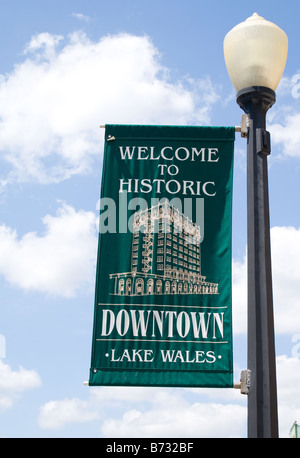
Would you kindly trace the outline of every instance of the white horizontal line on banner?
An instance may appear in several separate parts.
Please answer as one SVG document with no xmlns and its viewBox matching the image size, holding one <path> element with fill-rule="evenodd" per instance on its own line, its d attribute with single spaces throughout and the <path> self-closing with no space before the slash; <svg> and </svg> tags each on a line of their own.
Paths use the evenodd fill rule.
<svg viewBox="0 0 300 458">
<path fill-rule="evenodd" d="M 181 340 L 165 340 L 137 339 L 99 339 L 99 338 L 95 340 L 98 341 L 119 341 L 123 342 L 127 341 L 138 342 L 156 342 L 175 343 L 188 343 L 217 344 L 227 344 L 230 342 L 226 341 L 221 341 L 223 342 L 215 341 L 199 341 L 195 340 L 189 341 L 183 339 Z"/>
<path fill-rule="evenodd" d="M 140 304 L 142 303 L 137 304 L 127 303 L 129 304 L 123 303 L 98 303 L 99 306 L 103 305 L 116 306 L 145 306 L 170 307 L 192 308 L 203 309 L 226 309 L 229 307 L 227 306 L 219 306 L 221 307 L 213 306 L 208 306 L 188 305 L 181 305 L 161 304 Z"/>
</svg>

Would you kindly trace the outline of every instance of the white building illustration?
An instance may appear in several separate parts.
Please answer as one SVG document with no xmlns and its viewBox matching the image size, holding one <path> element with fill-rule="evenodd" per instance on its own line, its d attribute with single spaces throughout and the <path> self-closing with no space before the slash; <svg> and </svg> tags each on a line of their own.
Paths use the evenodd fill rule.
<svg viewBox="0 0 300 458">
<path fill-rule="evenodd" d="M 164 203 L 160 203 L 148 209 L 139 211 L 134 214 L 131 259 L 131 270 L 127 272 L 110 274 L 110 278 L 113 284 L 112 294 L 130 296 L 152 295 L 197 294 L 218 294 L 218 283 L 206 282 L 206 277 L 201 274 L 200 226 L 194 223 L 166 200 Z"/>
</svg>

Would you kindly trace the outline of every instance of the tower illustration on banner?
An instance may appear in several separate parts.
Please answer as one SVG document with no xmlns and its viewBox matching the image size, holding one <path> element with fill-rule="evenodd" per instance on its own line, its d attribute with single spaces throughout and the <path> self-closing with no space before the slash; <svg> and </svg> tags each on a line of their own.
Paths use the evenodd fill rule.
<svg viewBox="0 0 300 458">
<path fill-rule="evenodd" d="M 110 278 L 113 283 L 113 290 L 111 294 L 123 296 L 163 295 L 185 294 L 218 294 L 218 283 L 206 282 L 206 277 L 201 274 L 201 252 L 200 247 L 201 239 L 200 226 L 194 223 L 166 200 L 165 202 L 153 206 L 149 209 L 137 211 L 133 216 L 133 227 L 131 261 L 131 270 L 127 272 L 110 274 Z"/>
</svg>

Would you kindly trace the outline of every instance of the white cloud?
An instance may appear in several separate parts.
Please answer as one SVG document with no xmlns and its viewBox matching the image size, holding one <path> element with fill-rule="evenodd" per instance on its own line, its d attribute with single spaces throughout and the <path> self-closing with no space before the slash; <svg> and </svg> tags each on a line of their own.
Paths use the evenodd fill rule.
<svg viewBox="0 0 300 458">
<path fill-rule="evenodd" d="M 236 403 L 215 403 L 198 402 L 197 397 L 201 391 L 200 389 L 194 396 L 194 400 L 190 400 L 189 390 L 147 387 L 99 387 L 90 389 L 90 397 L 87 402 L 75 399 L 47 402 L 40 410 L 39 424 L 42 428 L 53 429 L 58 429 L 72 422 L 98 421 L 101 435 L 105 437 L 225 437 L 243 436 L 245 427 L 246 413 L 245 407 Z"/>
<path fill-rule="evenodd" d="M 62 401 L 50 401 L 41 407 L 39 417 L 39 424 L 41 428 L 48 429 L 59 429 L 67 423 L 80 423 L 95 420 L 99 418 L 99 414 L 91 409 L 91 406 L 88 402 L 77 399 L 73 399 L 69 400 L 67 399 Z"/>
<path fill-rule="evenodd" d="M 300 304 L 299 290 L 300 278 L 300 228 L 290 227 L 273 227 L 271 230 L 271 247 L 272 267 L 273 295 L 275 322 L 275 329 L 278 334 L 299 332 L 300 326 L 300 316 L 299 312 Z M 236 261 L 233 262 L 233 309 L 234 331 L 238 334 L 246 332 L 247 295 L 247 279 L 246 275 L 247 267 L 247 257 L 242 262 Z"/>
<path fill-rule="evenodd" d="M 61 41 L 63 40 L 63 36 L 59 35 L 54 35 L 44 32 L 33 37 L 29 43 L 24 50 L 24 54 L 27 55 L 33 53 L 35 53 L 36 58 L 41 57 L 49 61 L 55 58 L 56 52 L 56 48 Z"/>
<path fill-rule="evenodd" d="M 240 394 L 239 390 L 227 389 L 179 389 L 148 387 L 94 387 L 89 389 L 89 397 L 85 402 L 77 398 L 46 402 L 40 409 L 39 423 L 41 428 L 48 429 L 61 429 L 71 423 L 75 423 L 92 421 L 97 422 L 102 437 L 163 437 L 187 438 L 192 437 L 216 438 L 221 437 L 245 437 L 247 426 L 247 397 Z M 289 430 L 295 420 L 299 419 L 300 413 L 300 400 L 298 394 L 298 389 L 300 381 L 300 359 L 296 357 L 290 358 L 283 354 L 277 358 L 278 415 L 280 438 L 288 437 Z"/>
<path fill-rule="evenodd" d="M 292 424 L 297 420 L 299 423 L 300 413 L 300 400 L 299 395 L 300 373 L 300 359 L 295 357 L 289 358 L 285 355 L 277 357 L 277 374 L 278 396 L 278 409 L 279 421 L 280 437 L 287 437 Z"/>
<path fill-rule="evenodd" d="M 75 211 L 72 207 L 62 203 L 55 216 L 47 215 L 42 219 L 45 227 L 44 235 L 39 235 L 33 231 L 19 238 L 16 232 L 4 224 L 0 225 L 0 272 L 8 282 L 26 290 L 34 290 L 67 297 L 72 296 L 84 287 L 91 287 L 93 283 L 97 243 L 96 218 L 95 213 L 83 211 Z"/>
<path fill-rule="evenodd" d="M 288 109 L 288 112 L 281 115 L 281 122 L 272 124 L 269 125 L 269 130 L 271 133 L 272 143 L 280 145 L 281 149 L 280 155 L 289 157 L 298 158 L 300 157 L 300 134 L 299 130 L 300 120 L 300 113 L 295 112 L 291 112 Z"/>
<path fill-rule="evenodd" d="M 300 228 L 290 227 L 273 227 L 271 231 L 272 253 L 274 305 L 276 324 L 276 331 L 280 333 L 297 333 L 300 329 L 300 317 L 299 313 L 300 303 L 299 291 L 300 277 Z"/>
<path fill-rule="evenodd" d="M 276 159 L 295 158 L 300 158 L 300 135 L 299 128 L 300 116 L 299 107 L 300 87 L 300 74 L 298 73 L 291 77 L 287 76 L 283 76 L 277 89 L 276 92 L 277 103 L 268 112 L 268 129 L 271 134 L 272 150 L 272 154 L 270 158 L 271 162 Z"/>
<path fill-rule="evenodd" d="M 101 428 L 101 431 L 105 437 L 173 437 L 178 438 L 201 437 L 205 438 L 214 437 L 243 437 L 245 425 L 246 411 L 245 407 L 233 404 L 203 403 L 192 403 L 184 402 L 178 397 L 173 404 L 168 403 L 161 405 L 156 405 L 144 412 L 136 409 L 132 409 L 125 412 L 121 419 L 110 418 L 104 421 Z"/>
<path fill-rule="evenodd" d="M 66 38 L 61 36 L 44 33 L 34 36 L 28 44 L 25 50 L 26 59 L 0 82 L 0 150 L 2 157 L 10 166 L 9 174 L 2 176 L 2 185 L 17 181 L 35 180 L 41 183 L 56 182 L 90 170 L 93 158 L 101 148 L 103 132 L 99 129 L 99 124 L 116 123 L 187 124 L 193 122 L 204 124 L 209 123 L 210 109 L 218 97 L 209 79 L 201 81 L 188 80 L 172 83 L 169 78 L 169 72 L 161 63 L 159 53 L 148 37 L 141 37 L 125 34 L 105 37 L 97 42 L 90 41 L 84 33 L 76 32 Z"/>
<path fill-rule="evenodd" d="M 81 13 L 72 13 L 72 17 L 73 17 L 81 21 L 88 22 L 90 21 L 90 17 L 85 15 Z"/>
<path fill-rule="evenodd" d="M 105 437 L 175 437 L 179 438 L 198 437 L 242 437 L 245 433 L 246 411 L 244 404 L 245 398 L 235 390 L 225 389 L 163 389 L 151 388 L 131 389 L 125 388 L 119 388 L 117 392 L 110 391 L 110 395 L 107 391 L 98 390 L 98 396 L 104 394 L 108 400 L 113 399 L 123 402 L 123 415 L 113 418 L 108 410 L 107 418 L 102 421 L 101 432 Z M 124 403 L 125 395 L 130 391 L 133 397 L 127 394 L 128 404 Z"/>
<path fill-rule="evenodd" d="M 15 399 L 22 393 L 26 390 L 36 388 L 41 385 L 41 381 L 39 376 L 37 372 L 33 370 L 27 370 L 22 367 L 19 367 L 18 371 L 12 370 L 10 366 L 6 364 L 0 359 L 0 409 L 6 409 L 11 407 Z"/>
</svg>

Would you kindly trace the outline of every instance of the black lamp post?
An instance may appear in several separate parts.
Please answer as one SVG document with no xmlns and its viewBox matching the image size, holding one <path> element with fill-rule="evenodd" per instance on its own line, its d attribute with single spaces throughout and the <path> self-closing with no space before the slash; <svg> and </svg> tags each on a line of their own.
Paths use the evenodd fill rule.
<svg viewBox="0 0 300 458">
<path fill-rule="evenodd" d="M 237 93 L 237 102 L 248 117 L 247 156 L 247 208 L 248 254 L 248 369 L 250 373 L 250 385 L 248 395 L 248 438 L 278 438 L 277 394 L 273 306 L 271 262 L 267 157 L 270 153 L 270 136 L 266 128 L 266 113 L 275 102 L 275 90 L 281 78 L 286 62 L 288 42 L 286 35 L 280 28 L 256 14 L 231 30 L 224 39 L 224 52 L 227 69 Z"/>
</svg>

